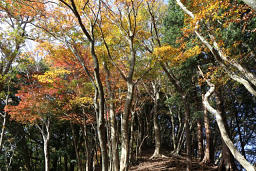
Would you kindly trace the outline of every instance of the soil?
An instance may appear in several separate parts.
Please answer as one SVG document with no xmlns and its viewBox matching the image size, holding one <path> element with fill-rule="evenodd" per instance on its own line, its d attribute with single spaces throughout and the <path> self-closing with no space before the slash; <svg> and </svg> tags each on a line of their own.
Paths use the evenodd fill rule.
<svg viewBox="0 0 256 171">
<path fill-rule="evenodd" d="M 153 150 L 147 150 L 138 158 L 137 162 L 130 166 L 129 171 L 185 171 L 186 169 L 186 160 L 184 156 L 185 155 L 177 156 L 171 155 L 170 152 L 165 151 L 164 153 L 165 157 L 163 157 L 151 159 L 150 158 L 153 153 Z M 192 170 L 195 171 L 216 171 L 218 167 L 214 166 L 204 165 L 200 165 L 198 160 L 197 159 L 193 159 L 192 162 Z"/>
</svg>

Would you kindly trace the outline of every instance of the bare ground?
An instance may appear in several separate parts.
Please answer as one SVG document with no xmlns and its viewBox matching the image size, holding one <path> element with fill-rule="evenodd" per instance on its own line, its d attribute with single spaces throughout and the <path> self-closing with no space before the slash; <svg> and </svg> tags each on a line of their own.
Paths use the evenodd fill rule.
<svg viewBox="0 0 256 171">
<path fill-rule="evenodd" d="M 167 157 L 150 159 L 150 157 L 153 153 L 151 150 L 144 153 L 138 160 L 137 164 L 135 164 L 129 168 L 129 171 L 181 171 L 186 170 L 186 162 L 185 157 L 179 156 L 174 156 L 167 153 L 169 152 L 166 152 L 165 156 Z M 192 164 L 192 170 L 195 171 L 215 171 L 218 169 L 214 166 L 204 166 L 200 165 L 198 161 L 195 159 L 193 159 Z"/>
</svg>

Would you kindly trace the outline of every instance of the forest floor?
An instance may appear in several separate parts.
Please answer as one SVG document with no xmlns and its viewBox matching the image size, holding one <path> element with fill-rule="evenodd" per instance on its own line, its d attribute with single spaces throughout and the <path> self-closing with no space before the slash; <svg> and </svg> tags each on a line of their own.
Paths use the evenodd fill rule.
<svg viewBox="0 0 256 171">
<path fill-rule="evenodd" d="M 130 171 L 182 171 L 186 170 L 186 161 L 185 157 L 181 156 L 174 156 L 167 153 L 169 152 L 165 152 L 165 154 L 164 154 L 166 157 L 150 159 L 151 155 L 153 154 L 153 150 L 147 150 L 145 153 L 145 151 L 135 164 L 130 167 L 129 170 Z M 212 166 L 200 165 L 198 161 L 195 159 L 193 159 L 192 164 L 192 170 L 195 171 L 215 171 L 217 170 L 216 166 Z"/>
</svg>

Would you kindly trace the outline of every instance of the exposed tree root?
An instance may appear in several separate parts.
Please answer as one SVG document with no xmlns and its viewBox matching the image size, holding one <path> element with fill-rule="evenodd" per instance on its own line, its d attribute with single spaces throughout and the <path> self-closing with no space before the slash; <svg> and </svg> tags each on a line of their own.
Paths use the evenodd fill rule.
<svg viewBox="0 0 256 171">
<path fill-rule="evenodd" d="M 168 158 L 168 157 L 162 154 L 156 153 L 155 153 L 148 159 L 161 158 Z"/>
</svg>

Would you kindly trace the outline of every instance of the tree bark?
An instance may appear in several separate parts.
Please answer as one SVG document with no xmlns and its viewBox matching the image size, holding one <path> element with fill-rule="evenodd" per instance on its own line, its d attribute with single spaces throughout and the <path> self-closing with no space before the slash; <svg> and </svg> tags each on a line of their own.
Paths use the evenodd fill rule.
<svg viewBox="0 0 256 171">
<path fill-rule="evenodd" d="M 45 167 L 45 171 L 49 171 L 50 170 L 49 166 L 50 167 L 49 155 L 48 146 L 50 138 L 50 121 L 48 117 L 45 121 L 44 120 L 41 128 L 38 124 L 36 125 L 38 129 L 39 129 L 43 139 L 43 145 L 44 153 Z"/>
<path fill-rule="evenodd" d="M 172 110 L 170 106 L 168 106 L 170 113 L 171 117 L 170 115 L 171 119 L 171 126 L 172 124 L 171 130 L 171 134 L 172 138 L 171 136 L 172 140 L 173 148 L 174 149 L 173 152 L 175 150 L 177 146 L 176 141 L 175 128 L 174 115 L 173 117 L 174 113 L 173 115 Z"/>
<path fill-rule="evenodd" d="M 221 166 L 220 165 L 221 169 L 223 167 L 226 169 L 224 170 L 229 170 L 231 171 L 236 170 L 235 167 L 234 159 L 229 149 L 225 143 L 225 142 L 222 137 L 222 160 L 220 164 Z M 224 105 L 222 99 L 220 90 L 218 90 L 215 94 L 217 109 L 220 113 L 222 117 L 225 129 L 226 130 L 230 130 L 228 129 L 227 120 L 225 114 Z M 229 132 L 227 132 L 227 136 L 230 138 Z"/>
<path fill-rule="evenodd" d="M 106 80 L 107 88 L 109 96 L 109 107 L 110 125 L 110 131 L 111 147 L 113 159 L 113 169 L 114 171 L 118 171 L 119 169 L 119 156 L 118 151 L 117 134 L 116 130 L 117 128 L 115 112 L 115 106 L 113 101 L 114 99 L 114 93 L 111 86 L 111 76 L 110 72 L 106 63 L 104 61 L 103 65 L 106 73 Z"/>
<path fill-rule="evenodd" d="M 202 161 L 202 163 L 209 164 L 207 163 L 212 163 L 211 150 L 212 149 L 211 146 L 212 142 L 211 144 L 211 134 L 210 123 L 208 114 L 207 110 L 204 105 L 203 108 L 204 116 L 204 120 L 205 132 L 206 140 L 206 144 L 205 148 L 204 157 Z M 202 101 L 204 100 L 204 96 L 202 93 Z"/>
<path fill-rule="evenodd" d="M 155 149 L 153 154 L 150 158 L 158 157 L 162 157 L 162 155 L 160 155 L 161 140 L 160 133 L 160 128 L 158 118 L 158 102 L 160 98 L 159 93 L 159 86 L 161 86 L 157 83 L 152 83 L 153 91 L 153 95 L 152 97 L 154 102 L 153 111 L 153 123 L 154 133 L 155 145 Z"/>
<path fill-rule="evenodd" d="M 45 171 L 49 171 L 50 170 L 49 165 L 49 155 L 48 151 L 49 137 L 49 133 L 47 130 L 47 135 L 43 137 L 44 141 L 44 150 L 45 164 Z"/>
<path fill-rule="evenodd" d="M 128 164 L 129 158 L 128 160 L 129 152 L 129 145 L 128 128 L 128 122 L 129 116 L 131 112 L 131 108 L 133 97 L 134 86 L 132 82 L 130 81 L 128 81 L 127 84 L 128 90 L 125 105 L 124 109 L 124 113 L 122 114 L 121 123 L 121 142 L 122 142 L 121 146 L 121 150 L 120 167 L 120 171 L 127 171 L 128 169 Z"/>
<path fill-rule="evenodd" d="M 75 150 L 78 167 L 78 170 L 81 171 L 82 171 L 82 164 L 81 159 L 79 154 L 78 143 L 77 137 L 75 131 L 74 126 L 70 121 L 71 131 L 72 129 L 72 134 L 73 138 L 71 139 L 73 139 L 73 143 Z"/>
<path fill-rule="evenodd" d="M 133 110 L 131 113 L 132 117 L 131 115 L 131 121 L 130 126 L 131 124 L 130 129 L 130 143 L 129 148 L 130 146 L 129 155 L 129 162 L 133 162 L 134 160 L 133 151 L 134 137 L 134 125 L 135 113 Z"/>
<path fill-rule="evenodd" d="M 107 144 L 106 139 L 107 141 L 106 129 L 104 116 L 104 112 L 105 102 L 103 86 L 100 78 L 99 65 L 97 56 L 95 51 L 94 42 L 91 42 L 91 53 L 93 57 L 94 63 L 94 77 L 96 82 L 97 88 L 95 91 L 95 96 L 94 103 L 96 111 L 96 116 L 98 137 L 101 151 L 102 161 L 102 171 L 108 171 L 108 166 L 109 162 L 108 161 Z"/>
<path fill-rule="evenodd" d="M 3 111 L 3 115 L 1 112 L 0 115 L 3 119 L 2 128 L 1 128 L 0 143 L 0 153 L 2 150 L 3 140 L 6 126 L 7 116 L 7 112 Z M 8 104 L 10 90 L 10 86 L 8 83 L 7 88 L 7 94 L 5 100 L 5 106 L 9 105 Z M 2 87 L 0 89 L 1 90 Z M 3 85 L 0 85 L 1 86 Z"/>
<path fill-rule="evenodd" d="M 144 83 L 144 86 L 147 92 L 151 97 L 154 103 L 153 108 L 151 111 L 152 114 L 153 112 L 153 125 L 154 133 L 155 145 L 155 149 L 153 155 L 149 158 L 153 159 L 152 158 L 162 157 L 164 156 L 160 154 L 161 142 L 160 128 L 158 118 L 158 105 L 160 97 L 159 93 L 160 89 L 160 85 L 159 80 L 158 78 L 157 80 L 152 82 L 151 84 L 152 86 L 153 92 L 150 91 Z"/>
<path fill-rule="evenodd" d="M 2 116 L 3 120 L 1 131 L 0 140 L 0 153 L 2 150 L 3 141 L 5 130 L 7 117 L 7 113 L 5 111 Z"/>
<path fill-rule="evenodd" d="M 113 163 L 113 169 L 114 171 L 118 171 L 119 169 L 119 161 L 118 146 L 117 139 L 116 134 L 117 136 L 116 129 L 116 124 L 115 115 L 114 111 L 112 107 L 110 107 L 110 112 L 111 128 L 111 143 L 112 147 Z"/>
<path fill-rule="evenodd" d="M 209 104 L 208 99 L 211 96 L 215 89 L 215 85 L 211 83 L 207 80 L 207 84 L 211 87 L 210 88 L 207 92 L 204 97 L 203 103 L 206 109 L 212 114 L 216 117 L 216 119 L 221 135 L 223 140 L 231 152 L 234 157 L 246 170 L 251 171 L 255 171 L 256 169 L 256 168 L 245 159 L 236 148 L 233 143 L 230 139 L 226 130 L 225 127 L 222 116 L 221 117 L 220 111 L 219 111 L 215 109 Z M 203 74 L 201 71 L 201 75 L 203 76 Z"/>
<path fill-rule="evenodd" d="M 186 95 L 182 95 L 182 98 L 184 102 L 185 114 L 185 130 L 186 140 L 186 144 L 187 160 L 186 158 L 187 162 L 187 166 L 186 170 L 189 171 L 193 170 L 192 169 L 192 158 L 191 153 L 192 155 L 191 144 L 191 138 L 190 125 L 189 127 L 190 121 L 190 111 L 189 104 L 187 98 L 187 96 Z"/>
<path fill-rule="evenodd" d="M 154 110 L 153 113 L 153 123 L 154 131 L 155 147 L 154 154 L 150 157 L 152 158 L 156 157 L 160 157 L 163 155 L 160 155 L 161 140 L 160 135 L 160 129 L 158 119 L 158 104 L 159 96 L 159 92 L 156 91 L 158 90 L 154 90 L 155 92 L 154 91 L 155 96 L 153 109 Z M 152 89 L 156 89 L 156 87 L 155 87 Z"/>
<path fill-rule="evenodd" d="M 247 4 L 249 6 L 256 11 L 256 0 L 243 0 L 243 2 Z"/>
<path fill-rule="evenodd" d="M 202 130 L 202 126 L 201 119 L 198 119 L 197 124 L 197 144 L 198 142 L 197 156 L 200 162 L 202 160 L 203 156 L 203 138 L 202 133 L 203 135 Z"/>
<path fill-rule="evenodd" d="M 87 127 L 86 125 L 82 126 L 84 127 L 83 134 L 84 132 L 84 141 L 85 145 L 86 161 L 86 171 L 90 171 L 93 170 L 92 163 L 92 156 L 93 152 L 92 151 L 94 150 L 90 149 L 90 146 L 88 140 Z"/>
</svg>

